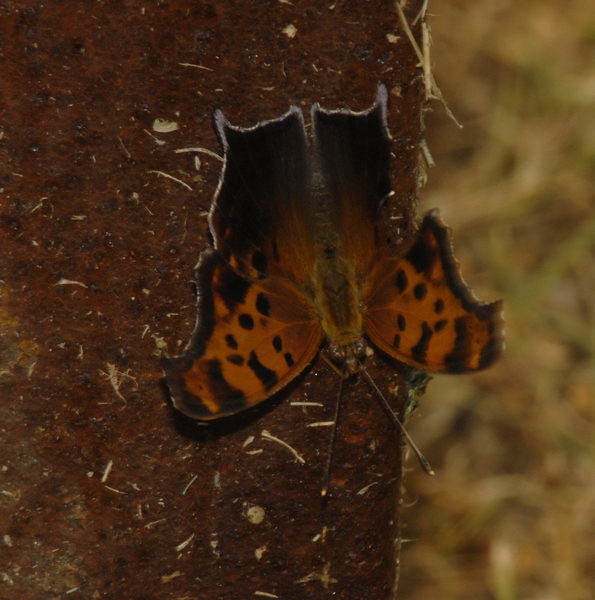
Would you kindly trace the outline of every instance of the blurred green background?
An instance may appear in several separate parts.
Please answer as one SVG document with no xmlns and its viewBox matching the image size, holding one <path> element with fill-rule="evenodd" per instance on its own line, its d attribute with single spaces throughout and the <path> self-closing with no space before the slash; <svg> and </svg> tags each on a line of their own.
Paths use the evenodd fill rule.
<svg viewBox="0 0 595 600">
<path fill-rule="evenodd" d="M 507 349 L 498 366 L 475 376 L 435 377 L 408 428 L 438 474 L 431 479 L 420 471 L 414 458 L 409 456 L 405 478 L 405 499 L 400 598 L 417 599 L 578 600 L 595 598 L 595 363 L 595 0 L 431 0 L 427 19 L 433 37 L 432 56 L 435 77 L 450 108 L 464 127 L 459 130 L 436 100 L 426 116 L 428 146 L 437 166 L 427 170 L 428 182 L 421 192 L 420 214 L 436 206 L 453 230 L 456 253 L 466 279 L 481 300 L 505 299 Z"/>
</svg>

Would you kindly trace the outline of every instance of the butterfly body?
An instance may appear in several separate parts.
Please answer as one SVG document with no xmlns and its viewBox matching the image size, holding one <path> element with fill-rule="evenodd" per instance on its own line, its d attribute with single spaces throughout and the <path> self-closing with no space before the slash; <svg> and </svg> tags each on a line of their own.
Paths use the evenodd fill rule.
<svg viewBox="0 0 595 600">
<path fill-rule="evenodd" d="M 161 359 L 175 406 L 194 418 L 210 419 L 238 412 L 276 393 L 308 365 L 326 338 L 332 358 L 345 361 L 347 370 L 353 372 L 368 340 L 382 351 L 421 370 L 452 373 L 477 371 L 495 362 L 503 348 L 501 303 L 484 304 L 478 301 L 463 281 L 453 256 L 449 231 L 434 210 L 424 218 L 415 242 L 403 256 L 392 256 L 379 213 L 380 204 L 390 192 L 389 162 L 390 140 L 386 126 L 387 91 L 381 84 L 374 106 L 365 112 L 325 111 L 313 105 L 313 153 L 307 140 L 301 111 L 294 106 L 284 117 L 246 129 L 232 127 L 218 110 L 214 122 L 225 152 L 225 165 L 209 218 L 215 247 L 203 250 L 195 271 L 198 293 L 197 327 L 185 351 L 178 357 Z"/>
<path fill-rule="evenodd" d="M 317 309 L 322 328 L 329 342 L 342 346 L 347 346 L 362 336 L 362 318 L 360 306 L 361 298 L 361 291 L 357 284 L 355 275 L 348 262 L 342 254 L 327 250 L 320 255 L 312 277 L 313 301 Z"/>
</svg>

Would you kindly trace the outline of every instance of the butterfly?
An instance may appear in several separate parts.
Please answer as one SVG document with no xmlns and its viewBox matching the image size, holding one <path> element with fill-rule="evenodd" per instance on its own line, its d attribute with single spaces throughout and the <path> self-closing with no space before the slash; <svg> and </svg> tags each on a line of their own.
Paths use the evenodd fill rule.
<svg viewBox="0 0 595 600">
<path fill-rule="evenodd" d="M 450 231 L 434 209 L 425 216 L 409 249 L 401 256 L 394 256 L 387 240 L 387 229 L 380 215 L 380 206 L 391 191 L 389 171 L 390 139 L 386 123 L 388 96 L 386 86 L 379 84 L 374 105 L 366 111 L 324 110 L 316 103 L 311 108 L 312 144 L 308 142 L 302 111 L 295 106 L 279 118 L 248 128 L 231 126 L 220 109 L 214 112 L 214 125 L 224 151 L 224 167 L 208 218 L 214 245 L 201 251 L 194 275 L 198 291 L 196 328 L 187 347 L 179 356 L 160 359 L 174 405 L 185 414 L 203 421 L 233 414 L 257 404 L 283 388 L 311 362 L 326 340 L 331 359 L 342 362 L 348 372 L 356 371 L 369 343 L 380 351 L 419 370 L 441 373 L 469 373 L 491 366 L 503 351 L 502 302 L 480 303 L 463 280 L 453 253 Z"/>
</svg>

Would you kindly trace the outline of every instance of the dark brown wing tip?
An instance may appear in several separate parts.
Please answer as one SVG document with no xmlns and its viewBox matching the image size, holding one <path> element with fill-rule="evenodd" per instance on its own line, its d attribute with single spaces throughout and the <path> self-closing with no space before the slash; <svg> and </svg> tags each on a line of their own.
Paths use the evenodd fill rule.
<svg viewBox="0 0 595 600">
<path fill-rule="evenodd" d="M 505 335 L 503 309 L 503 300 L 498 300 L 492 303 L 483 305 L 485 312 L 489 314 L 487 318 L 489 321 L 490 341 L 482 350 L 478 367 L 478 370 L 482 370 L 491 366 L 500 359 L 505 349 Z"/>
<path fill-rule="evenodd" d="M 166 379 L 180 375 L 189 370 L 193 362 L 192 358 L 185 354 L 173 357 L 161 356 L 160 363 Z"/>
<path fill-rule="evenodd" d="M 348 109 L 327 109 L 321 108 L 319 102 L 312 103 L 311 112 L 312 123 L 316 123 L 316 116 L 320 113 L 324 115 L 343 114 L 355 116 L 366 116 L 376 111 L 380 111 L 380 117 L 385 129 L 386 127 L 389 98 L 387 87 L 382 81 L 378 83 L 376 97 L 374 103 L 368 108 L 361 111 L 355 111 Z"/>
<path fill-rule="evenodd" d="M 419 230 L 422 235 L 424 230 L 431 230 L 438 243 L 440 258 L 448 286 L 461 303 L 466 311 L 475 315 L 478 319 L 486 324 L 489 335 L 489 340 L 481 350 L 479 361 L 476 368 L 470 369 L 466 366 L 464 361 L 456 367 L 451 364 L 451 372 L 471 372 L 486 369 L 495 363 L 502 355 L 505 347 L 504 332 L 503 301 L 499 300 L 489 303 L 483 302 L 478 299 L 462 277 L 459 265 L 454 255 L 451 230 L 443 221 L 437 209 L 433 209 L 427 213 Z M 420 266 L 423 262 L 423 253 L 419 253 L 418 260 Z"/>
<path fill-rule="evenodd" d="M 229 132 L 237 132 L 244 133 L 253 131 L 287 121 L 294 119 L 304 128 L 304 120 L 302 111 L 298 106 L 292 105 L 287 112 L 276 118 L 262 121 L 253 126 L 245 127 L 232 125 L 225 116 L 221 108 L 216 108 L 213 112 L 212 118 L 213 126 L 223 148 L 226 152 L 229 150 L 229 143 L 228 138 Z"/>
<path fill-rule="evenodd" d="M 169 390 L 171 399 L 175 408 L 190 417 L 199 420 L 208 420 L 216 418 L 220 415 L 209 410 L 205 404 L 200 399 L 187 391 L 183 374 L 187 372 L 192 365 L 192 359 L 188 356 L 183 354 L 176 357 L 161 357 L 160 362 L 162 368 L 165 376 L 165 381 Z"/>
<path fill-rule="evenodd" d="M 473 313 L 481 320 L 492 320 L 497 313 L 501 314 L 499 320 L 502 321 L 502 300 L 489 303 L 482 302 L 478 299 L 463 278 L 459 264 L 455 257 L 450 226 L 446 225 L 440 216 L 438 209 L 432 209 L 425 215 L 420 228 L 420 232 L 426 229 L 431 229 L 437 240 L 441 259 L 448 285 L 467 311 Z"/>
</svg>

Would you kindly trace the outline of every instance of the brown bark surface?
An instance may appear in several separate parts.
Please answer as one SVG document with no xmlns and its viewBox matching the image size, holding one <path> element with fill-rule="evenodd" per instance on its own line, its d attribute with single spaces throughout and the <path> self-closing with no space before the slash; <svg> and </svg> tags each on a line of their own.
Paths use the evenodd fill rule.
<svg viewBox="0 0 595 600">
<path fill-rule="evenodd" d="M 189 420 L 171 407 L 158 365 L 161 352 L 176 354 L 189 338 L 196 317 L 192 270 L 200 249 L 209 243 L 205 216 L 218 181 L 221 163 L 205 154 L 175 153 L 176 149 L 198 146 L 221 153 L 211 125 L 211 111 L 219 105 L 233 124 L 248 126 L 280 115 L 295 103 L 307 112 L 315 100 L 325 108 L 368 109 L 381 79 L 392 93 L 388 124 L 393 136 L 393 195 L 387 209 L 396 218 L 395 243 L 408 243 L 415 213 L 420 97 L 417 61 L 391 2 L 344 0 L 337 2 L 130 2 L 8 2 L 0 6 L 0 529 L 0 598 L 230 599 L 259 597 L 379 599 L 391 598 L 397 572 L 399 539 L 400 439 L 360 376 L 347 381 L 333 464 L 329 502 L 321 502 L 320 487 L 330 429 L 309 424 L 332 420 L 339 379 L 319 357 L 289 388 L 249 413 L 206 425 Z M 397 368 L 374 355 L 366 363 L 383 390 L 404 384 Z M 166 134 L 152 129 L 156 118 L 177 122 L 180 129 Z M 261 437 L 264 430 L 293 447 L 306 462 L 300 463 L 284 446 Z M 411 2 L 405 11 L 411 21 L 420 7 Z M 155 171 L 169 174 L 189 186 L 159 175 Z"/>
</svg>

